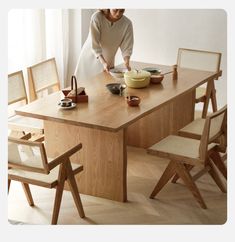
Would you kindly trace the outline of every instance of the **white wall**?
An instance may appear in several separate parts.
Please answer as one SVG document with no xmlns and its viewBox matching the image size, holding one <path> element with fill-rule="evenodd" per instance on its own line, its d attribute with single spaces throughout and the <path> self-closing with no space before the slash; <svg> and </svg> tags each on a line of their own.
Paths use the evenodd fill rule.
<svg viewBox="0 0 235 242">
<path fill-rule="evenodd" d="M 70 79 L 71 77 L 74 73 L 76 67 L 77 59 L 79 55 L 81 48 L 81 10 L 71 10 L 73 9 L 69 10 L 69 54 L 68 73 L 68 79 L 66 84 L 69 85 L 70 85 Z"/>
<path fill-rule="evenodd" d="M 218 106 L 220 107 L 226 103 L 227 103 L 227 69 L 227 19 L 226 12 L 222 10 L 211 9 L 207 10 L 201 9 L 174 9 L 170 10 L 148 9 L 126 9 L 125 15 L 132 20 L 134 31 L 134 38 L 135 40 L 132 60 L 170 65 L 174 64 L 176 61 L 177 51 L 179 47 L 198 49 L 214 51 L 222 53 L 221 69 L 223 70 L 223 76 L 216 83 Z M 86 39 L 85 35 L 89 32 L 84 29 L 89 28 L 89 23 L 92 10 L 83 10 L 82 13 L 83 18 L 82 23 L 83 28 L 82 31 L 83 35 L 82 40 Z M 116 63 L 121 61 L 119 53 L 116 59 Z"/>
<path fill-rule="evenodd" d="M 147 62 L 160 63 L 170 65 L 174 64 L 176 61 L 177 51 L 179 47 L 214 51 L 222 53 L 221 69 L 223 70 L 223 74 L 219 81 L 216 81 L 216 86 L 218 102 L 218 106 L 220 107 L 227 103 L 227 18 L 225 10 L 201 10 L 197 9 L 173 10 L 158 10 L 154 9 L 148 10 L 133 10 L 126 10 L 126 15 L 132 20 L 133 24 L 135 41 L 132 59 Z"/>
<path fill-rule="evenodd" d="M 86 40 L 89 30 L 90 20 L 92 15 L 95 11 L 95 9 L 82 9 L 81 14 L 82 12 L 82 33 L 81 31 L 82 39 L 82 43 L 83 45 Z"/>
</svg>

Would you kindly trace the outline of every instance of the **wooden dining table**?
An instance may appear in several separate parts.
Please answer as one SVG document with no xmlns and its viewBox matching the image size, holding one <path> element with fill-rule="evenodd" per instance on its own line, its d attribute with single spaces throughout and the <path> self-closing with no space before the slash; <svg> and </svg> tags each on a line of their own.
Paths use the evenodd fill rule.
<svg viewBox="0 0 235 242">
<path fill-rule="evenodd" d="M 194 119 L 194 109 L 195 89 L 202 84 L 208 82 L 212 82 L 218 73 L 188 69 L 178 68 L 178 80 L 173 80 L 172 73 L 166 74 L 161 84 L 153 84 L 141 89 L 126 88 L 122 96 L 118 95 L 114 95 L 106 88 L 106 84 L 116 82 L 124 83 L 124 79 L 116 79 L 107 73 L 103 72 L 86 81 L 78 80 L 78 86 L 84 86 L 89 98 L 87 103 L 77 103 L 75 108 L 67 110 L 61 110 L 58 104 L 63 96 L 61 91 L 46 96 L 16 110 L 16 114 L 41 119 L 44 121 L 45 144 L 48 157 L 53 157 L 81 142 L 83 146 L 82 150 L 71 157 L 72 162 L 79 163 L 84 166 L 84 171 L 77 178 L 78 187 L 81 193 L 123 202 L 127 201 L 127 145 L 145 148 L 147 148 L 170 134 L 174 134 L 181 128 L 190 122 Z M 172 70 L 172 66 L 137 62 L 131 62 L 132 68 L 139 69 L 147 67 L 155 67 L 161 69 L 163 74 Z M 135 95 L 141 98 L 140 106 L 134 107 L 128 106 L 126 99 L 126 95 Z"/>
</svg>

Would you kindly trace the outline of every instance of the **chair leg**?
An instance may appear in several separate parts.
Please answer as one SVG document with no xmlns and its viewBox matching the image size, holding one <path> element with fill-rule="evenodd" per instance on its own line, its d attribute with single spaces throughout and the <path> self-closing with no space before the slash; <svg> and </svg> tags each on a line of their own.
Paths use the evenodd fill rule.
<svg viewBox="0 0 235 242">
<path fill-rule="evenodd" d="M 210 155 L 211 160 L 212 160 L 222 174 L 225 178 L 227 181 L 227 169 L 221 157 L 218 152 L 212 152 Z"/>
<path fill-rule="evenodd" d="M 66 175 L 66 173 L 64 165 L 62 164 L 60 167 L 58 182 L 57 188 L 56 189 L 56 193 L 54 202 L 54 206 L 53 211 L 51 224 L 54 225 L 56 225 L 58 220 L 59 213 L 62 197 Z"/>
<path fill-rule="evenodd" d="M 216 112 L 217 111 L 217 107 L 216 92 L 214 83 L 213 81 L 213 85 L 211 94 L 211 98 L 212 108 L 213 112 Z"/>
<path fill-rule="evenodd" d="M 224 163 L 227 159 L 227 152 L 226 152 L 222 154 L 221 159 Z M 226 166 L 225 165 L 225 167 L 226 167 Z M 227 171 L 227 168 L 226 169 Z"/>
<path fill-rule="evenodd" d="M 202 118 L 206 118 L 208 110 L 209 102 L 211 98 L 213 86 L 214 84 L 214 80 L 210 80 L 207 84 L 206 93 L 206 98 L 203 105 L 202 116 Z"/>
<path fill-rule="evenodd" d="M 23 183 L 21 183 L 25 194 L 29 205 L 32 206 L 34 206 L 34 203 L 33 199 L 29 186 L 29 184 L 25 183 L 21 182 Z"/>
<path fill-rule="evenodd" d="M 150 198 L 152 198 L 153 199 L 157 194 L 172 177 L 173 176 L 174 176 L 176 172 L 175 169 L 175 163 L 174 161 L 170 161 L 170 162 L 163 173 L 155 187 L 150 196 Z"/>
<path fill-rule="evenodd" d="M 180 177 L 184 182 L 185 184 L 189 189 L 192 193 L 195 198 L 199 203 L 202 208 L 204 209 L 208 208 L 207 207 L 196 185 L 187 169 L 186 169 L 184 165 L 179 162 L 175 162 L 176 171 Z"/>
<path fill-rule="evenodd" d="M 8 179 L 8 193 L 9 193 L 11 181 L 12 180 Z"/>
<path fill-rule="evenodd" d="M 74 200 L 76 206 L 79 214 L 81 218 L 83 218 L 85 217 L 85 213 L 84 212 L 83 207 L 79 193 L 78 187 L 75 180 L 71 165 L 70 161 L 66 162 L 67 180 L 68 183 Z"/>
<path fill-rule="evenodd" d="M 176 173 L 171 182 L 174 183 L 176 183 L 179 178 L 179 175 L 177 174 Z M 184 164 L 184 165 L 188 171 L 192 170 L 192 168 L 195 167 L 189 164 Z"/>
<path fill-rule="evenodd" d="M 223 193 L 226 193 L 226 189 L 222 181 L 221 180 L 219 175 L 216 169 L 215 168 L 213 163 L 209 160 L 208 161 L 208 165 L 209 165 L 211 169 L 208 171 L 211 176 L 220 189 Z"/>
<path fill-rule="evenodd" d="M 209 101 L 206 97 L 206 99 L 203 103 L 202 118 L 206 118 L 208 110 L 209 105 Z"/>
</svg>

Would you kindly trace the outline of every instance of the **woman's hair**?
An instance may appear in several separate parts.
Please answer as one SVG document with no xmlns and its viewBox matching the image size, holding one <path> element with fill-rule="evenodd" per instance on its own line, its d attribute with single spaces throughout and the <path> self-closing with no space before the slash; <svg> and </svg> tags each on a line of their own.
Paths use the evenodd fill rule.
<svg viewBox="0 0 235 242">
<path fill-rule="evenodd" d="M 103 15 L 108 16 L 110 12 L 110 9 L 99 9 L 99 10 Z"/>
</svg>

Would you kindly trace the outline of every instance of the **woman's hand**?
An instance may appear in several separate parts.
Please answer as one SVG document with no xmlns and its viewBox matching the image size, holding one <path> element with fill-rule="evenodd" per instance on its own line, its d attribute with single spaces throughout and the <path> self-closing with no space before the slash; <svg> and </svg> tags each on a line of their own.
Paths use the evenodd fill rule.
<svg viewBox="0 0 235 242">
<path fill-rule="evenodd" d="M 131 69 L 132 68 L 128 65 L 125 65 L 127 70 L 130 71 Z"/>
<path fill-rule="evenodd" d="M 124 59 L 124 63 L 127 70 L 130 71 L 131 69 L 129 62 L 130 62 L 130 56 L 125 56 Z"/>
<path fill-rule="evenodd" d="M 110 67 L 107 63 L 102 54 L 101 56 L 100 54 L 99 59 L 100 61 L 103 66 L 103 70 L 106 72 L 109 72 Z"/>
<path fill-rule="evenodd" d="M 110 66 L 105 62 L 101 64 L 103 64 L 103 69 L 105 72 L 109 72 L 110 68 Z"/>
</svg>

